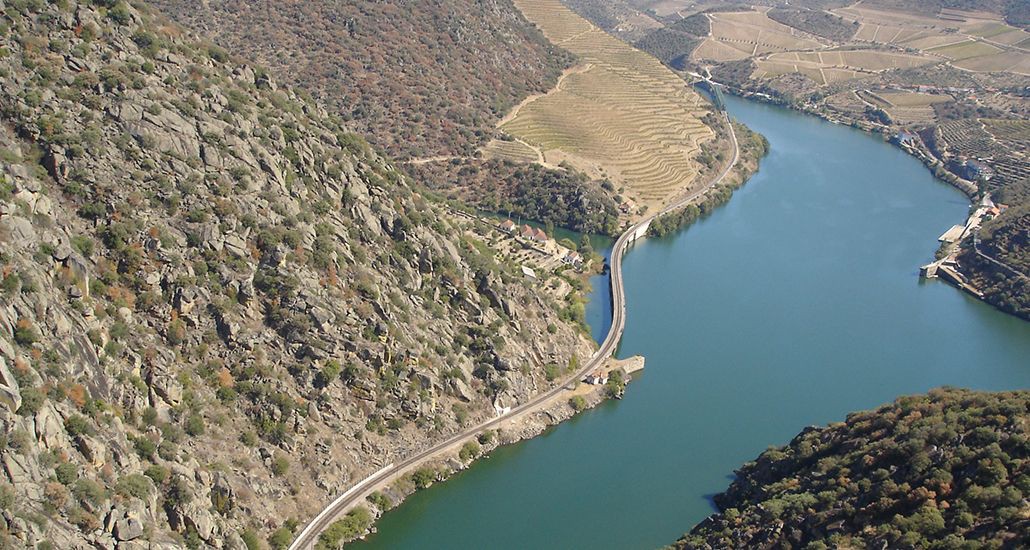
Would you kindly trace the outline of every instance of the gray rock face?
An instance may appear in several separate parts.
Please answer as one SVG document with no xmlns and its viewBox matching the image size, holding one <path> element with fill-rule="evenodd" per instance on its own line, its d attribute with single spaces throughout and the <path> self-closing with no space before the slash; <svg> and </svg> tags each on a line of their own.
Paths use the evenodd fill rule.
<svg viewBox="0 0 1030 550">
<path fill-rule="evenodd" d="M 116 522 L 113 533 L 114 537 L 119 541 L 131 541 L 142 536 L 144 532 L 143 525 L 141 521 L 133 517 L 127 517 Z"/>
<path fill-rule="evenodd" d="M 0 404 L 6 406 L 11 413 L 16 412 L 21 405 L 22 399 L 17 381 L 14 376 L 7 367 L 6 360 L 0 355 Z"/>
<path fill-rule="evenodd" d="M 502 262 L 490 262 L 488 244 L 468 221 L 417 195 L 405 176 L 320 108 L 195 38 L 156 27 L 129 2 L 101 13 L 94 2 L 72 0 L 68 3 L 40 2 L 0 37 L 0 147 L 0 242 L 0 426 L 9 443 L 0 452 L 0 485 L 14 491 L 14 511 L 3 520 L 25 545 L 44 537 L 60 548 L 176 548 L 194 532 L 211 547 L 243 547 L 238 534 L 251 525 L 268 532 L 375 469 L 459 429 L 459 424 L 491 417 L 496 386 L 508 385 L 499 401 L 517 403 L 545 386 L 542 360 L 561 362 L 589 353 L 592 345 Z M 21 518 L 53 514 L 45 529 Z M 539 337 L 552 322 L 559 330 L 545 341 Z M 21 158 L 22 151 L 42 151 L 42 158 Z M 477 366 L 486 366 L 487 376 L 473 376 Z"/>
</svg>

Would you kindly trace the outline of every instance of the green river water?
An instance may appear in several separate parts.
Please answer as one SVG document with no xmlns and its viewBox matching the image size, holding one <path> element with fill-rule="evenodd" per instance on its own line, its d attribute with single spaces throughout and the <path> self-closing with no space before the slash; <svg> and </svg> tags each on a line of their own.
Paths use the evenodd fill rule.
<svg viewBox="0 0 1030 550">
<path fill-rule="evenodd" d="M 730 114 L 770 139 L 771 151 L 752 180 L 712 216 L 673 236 L 639 242 L 624 259 L 628 323 L 618 356 L 645 355 L 647 369 L 629 386 L 625 400 L 606 403 L 529 441 L 501 449 L 454 478 L 415 495 L 379 521 L 378 531 L 358 548 L 654 548 L 671 542 L 714 510 L 709 497 L 729 486 L 733 469 L 771 445 L 784 444 L 807 425 L 842 420 L 847 412 L 874 407 L 898 396 L 947 385 L 993 390 L 1030 388 L 1030 325 L 993 309 L 938 281 L 920 282 L 917 268 L 932 259 L 938 234 L 965 218 L 968 204 L 963 194 L 935 180 L 917 160 L 869 135 L 787 110 L 727 97 Z M 606 282 L 597 279 L 589 315 L 596 336 L 606 330 L 609 316 Z"/>
</svg>

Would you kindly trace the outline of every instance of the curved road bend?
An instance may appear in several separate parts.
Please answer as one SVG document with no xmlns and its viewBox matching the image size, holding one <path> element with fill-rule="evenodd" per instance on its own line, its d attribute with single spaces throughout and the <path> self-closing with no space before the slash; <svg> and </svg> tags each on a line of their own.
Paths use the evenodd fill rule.
<svg viewBox="0 0 1030 550">
<path fill-rule="evenodd" d="M 375 490 L 392 482 L 423 461 L 482 432 L 527 413 L 561 394 L 569 384 L 582 378 L 599 367 L 614 353 L 624 331 L 626 314 L 624 289 L 621 267 L 622 257 L 631 243 L 645 234 L 650 222 L 660 216 L 689 204 L 722 180 L 736 164 L 739 158 L 739 146 L 728 116 L 724 111 L 723 115 L 727 125 L 734 151 L 733 159 L 716 177 L 702 188 L 678 199 L 661 210 L 636 223 L 622 233 L 612 248 L 610 269 L 613 317 L 610 330 L 599 348 L 580 369 L 557 386 L 512 409 L 509 413 L 480 423 L 398 463 L 385 467 L 352 487 L 330 504 L 311 521 L 291 545 L 289 550 L 306 550 L 314 548 L 320 534 L 354 505 Z"/>
</svg>

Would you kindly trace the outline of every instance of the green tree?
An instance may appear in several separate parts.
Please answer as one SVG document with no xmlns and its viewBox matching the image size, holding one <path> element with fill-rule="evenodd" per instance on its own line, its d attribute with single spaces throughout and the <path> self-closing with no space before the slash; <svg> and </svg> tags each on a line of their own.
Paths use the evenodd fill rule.
<svg viewBox="0 0 1030 550">
<path fill-rule="evenodd" d="M 464 444 L 459 452 L 459 459 L 463 462 L 467 462 L 478 457 L 481 451 L 480 445 L 474 441 L 469 441 Z"/>
<path fill-rule="evenodd" d="M 320 535 L 317 547 L 321 550 L 336 550 L 343 547 L 345 543 L 365 533 L 371 525 L 372 517 L 368 509 L 362 506 L 354 509 L 347 513 L 345 517 L 333 523 Z"/>
</svg>

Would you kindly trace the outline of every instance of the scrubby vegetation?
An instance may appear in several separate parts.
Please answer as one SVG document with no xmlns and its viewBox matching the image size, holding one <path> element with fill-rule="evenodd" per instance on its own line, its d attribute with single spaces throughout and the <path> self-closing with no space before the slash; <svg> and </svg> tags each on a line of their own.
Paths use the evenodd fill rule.
<svg viewBox="0 0 1030 550">
<path fill-rule="evenodd" d="M 570 229 L 578 232 L 610 235 L 615 232 L 618 214 L 617 205 L 612 197 L 614 189 L 610 182 L 591 180 L 582 173 L 568 166 L 558 169 L 547 168 L 537 164 L 499 160 L 474 160 L 427 164 L 412 168 L 418 178 L 451 197 L 484 210 Z"/>
<path fill-rule="evenodd" d="M 1023 548 L 1030 544 L 1030 522 L 1026 514 L 1026 499 L 1030 491 L 1030 392 L 985 393 L 956 389 L 941 389 L 922 395 L 903 397 L 877 410 L 850 414 L 845 422 L 804 430 L 784 447 L 772 448 L 740 469 L 730 489 L 714 498 L 721 511 L 705 520 L 673 546 L 682 549 L 736 548 L 917 548 L 940 549 L 977 548 Z"/>
<path fill-rule="evenodd" d="M 795 8 L 777 8 L 769 10 L 767 14 L 770 19 L 801 30 L 826 38 L 837 41 L 845 41 L 851 39 L 855 34 L 859 27 L 858 23 L 846 21 L 841 17 L 822 10 Z"/>
<path fill-rule="evenodd" d="M 409 2 L 394 0 L 378 2 L 314 1 L 304 2 L 217 0 L 199 4 L 191 0 L 153 0 L 166 14 L 202 33 L 208 34 L 223 47 L 266 64 L 279 79 L 305 88 L 339 113 L 350 127 L 396 158 L 442 155 L 469 155 L 492 135 L 494 123 L 526 95 L 547 90 L 572 58 L 546 41 L 507 0 L 492 1 L 488 7 L 474 0 L 439 2 Z"/>
<path fill-rule="evenodd" d="M 997 217 L 985 223 L 979 233 L 980 240 L 979 249 L 986 258 L 976 252 L 971 238 L 964 243 L 959 258 L 963 273 L 970 277 L 974 285 L 982 291 L 986 300 L 1001 309 L 1030 321 L 1030 178 L 1006 186 L 995 192 L 995 201 L 1009 205 L 1008 209 Z"/>
<path fill-rule="evenodd" d="M 702 12 L 683 19 L 651 32 L 646 36 L 634 42 L 634 46 L 654 56 L 667 65 L 675 69 L 680 70 L 686 69 L 690 62 L 690 56 L 694 50 L 710 32 L 710 23 L 708 19 Z"/>
</svg>

